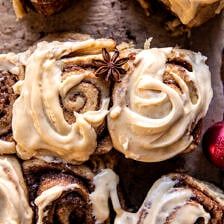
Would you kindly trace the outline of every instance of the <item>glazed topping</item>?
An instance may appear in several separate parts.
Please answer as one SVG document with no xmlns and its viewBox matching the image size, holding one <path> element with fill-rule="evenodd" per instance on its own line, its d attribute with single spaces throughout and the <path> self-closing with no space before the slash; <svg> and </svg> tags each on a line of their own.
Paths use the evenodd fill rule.
<svg viewBox="0 0 224 224">
<path fill-rule="evenodd" d="M 136 56 L 135 67 L 115 88 L 113 95 L 113 106 L 108 117 L 108 125 L 114 147 L 118 150 L 125 154 L 126 157 L 141 161 L 150 162 L 161 161 L 170 158 L 183 151 L 189 148 L 192 143 L 197 141 L 193 136 L 194 129 L 199 121 L 205 116 L 212 97 L 211 79 L 208 67 L 205 63 L 205 59 L 201 54 L 183 50 L 170 48 L 157 49 L 144 50 Z"/>
<path fill-rule="evenodd" d="M 20 166 L 16 159 L 12 157 L 5 157 L 1 156 L 0 159 L 0 184 L 1 206 L 0 219 L 0 223 L 15 224 L 32 224 L 32 211 L 29 205 L 27 197 L 27 192 L 24 180 L 22 174 Z"/>
<path fill-rule="evenodd" d="M 198 11 L 204 6 L 216 3 L 218 5 L 216 8 L 216 13 L 220 13 L 221 9 L 223 9 L 224 7 L 224 2 L 223 0 L 219 1 L 221 0 L 160 0 L 163 2 L 178 16 L 183 24 L 187 24 L 191 22 L 197 15 Z"/>
<path fill-rule="evenodd" d="M 0 154 L 5 154 L 14 153 L 15 151 L 15 143 L 13 142 L 12 131 L 11 122 L 12 124 L 12 108 L 17 96 L 14 92 L 13 89 L 14 84 L 23 76 L 23 73 L 21 65 L 20 66 L 18 62 L 18 58 L 15 54 L 12 53 L 8 54 L 4 54 L 0 55 Z"/>
<path fill-rule="evenodd" d="M 93 170 L 98 169 L 98 167 L 95 163 L 100 162 L 89 160 L 88 164 L 80 165 L 73 165 L 64 163 L 45 161 L 37 159 L 34 159 L 23 162 L 23 169 L 24 173 L 29 189 L 31 205 L 35 208 L 35 223 L 41 224 L 43 223 L 52 224 L 59 223 L 68 224 L 72 223 L 81 224 L 94 224 L 95 220 L 92 214 L 92 206 L 89 200 L 90 193 L 94 188 L 92 181 L 95 174 Z"/>
<path fill-rule="evenodd" d="M 61 193 L 66 193 L 66 192 L 74 190 L 75 188 L 79 188 L 79 185 L 77 184 L 70 184 L 65 186 L 61 185 L 57 185 L 50 188 L 43 192 L 36 198 L 34 203 L 37 207 L 38 211 L 37 217 L 38 216 L 37 224 L 41 224 L 44 223 L 44 219 L 48 216 L 47 206 L 49 206 L 55 201 L 63 194 Z"/>
<path fill-rule="evenodd" d="M 103 223 L 109 215 L 108 203 L 108 199 L 110 196 L 113 207 L 116 213 L 115 224 L 167 224 L 171 223 L 178 224 L 191 224 L 195 223 L 201 218 L 204 222 L 202 223 L 208 224 L 210 219 L 210 215 L 203 207 L 203 205 L 192 199 L 195 195 L 192 189 L 187 187 L 178 187 L 174 186 L 179 182 L 177 180 L 173 180 L 168 176 L 163 177 L 156 182 L 149 191 L 143 203 L 138 212 L 134 213 L 127 212 L 122 209 L 118 199 L 117 190 L 118 177 L 116 175 L 111 169 L 105 169 L 94 178 L 95 190 L 91 195 L 91 201 L 93 205 L 94 214 L 98 223 Z"/>
<path fill-rule="evenodd" d="M 90 39 L 82 42 L 55 42 L 49 43 L 43 42 L 39 44 L 27 61 L 26 66 L 26 74 L 24 82 L 20 87 L 21 91 L 19 97 L 16 101 L 13 108 L 13 120 L 12 125 L 14 137 L 17 142 L 17 152 L 22 159 L 28 159 L 34 156 L 42 155 L 47 156 L 57 156 L 64 160 L 72 162 L 82 162 L 88 160 L 89 156 L 95 151 L 97 143 L 97 129 L 103 125 L 108 111 L 109 100 L 108 91 L 105 86 L 100 90 L 98 86 L 102 86 L 94 75 L 94 69 L 91 69 L 91 63 L 93 59 L 99 57 L 102 48 L 112 49 L 116 46 L 114 41 L 101 39 L 97 40 Z M 67 67 L 70 61 L 72 67 L 69 71 L 65 69 L 65 64 Z M 66 59 L 66 56 L 73 54 L 75 56 L 71 58 Z M 87 63 L 90 68 L 83 69 Z"/>
</svg>

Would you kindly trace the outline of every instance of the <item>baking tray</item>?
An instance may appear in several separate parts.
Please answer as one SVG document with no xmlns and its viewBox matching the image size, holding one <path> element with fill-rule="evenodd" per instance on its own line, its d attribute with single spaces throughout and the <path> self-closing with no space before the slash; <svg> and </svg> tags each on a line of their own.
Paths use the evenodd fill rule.
<svg viewBox="0 0 224 224">
<path fill-rule="evenodd" d="M 178 37 L 173 37 L 164 28 L 165 21 L 168 17 L 159 7 L 154 10 L 150 17 L 146 16 L 136 0 L 76 0 L 69 9 L 59 14 L 46 18 L 31 12 L 26 18 L 17 22 L 9 0 L 0 0 L 0 53 L 12 51 L 17 52 L 25 50 L 38 40 L 49 33 L 68 31 L 84 33 L 90 34 L 95 37 L 111 37 L 119 42 L 126 41 L 131 41 L 138 47 L 142 47 L 146 38 L 153 37 L 152 43 L 152 47 L 157 47 L 178 46 L 196 51 L 201 51 L 204 55 L 208 56 L 208 61 L 212 75 L 212 83 L 214 92 L 214 96 L 207 116 L 204 120 L 203 131 L 215 122 L 223 119 L 224 104 L 223 87 L 221 68 L 223 58 L 222 54 L 224 46 L 224 14 L 217 16 L 204 25 L 191 31 L 190 35 L 188 34 Z M 213 182 L 224 190 L 224 174 L 218 169 L 208 162 L 199 146 L 198 150 L 186 155 L 179 156 L 164 162 L 150 164 L 146 164 L 126 159 L 121 155 L 117 172 L 120 176 L 120 183 L 123 190 L 129 206 L 135 209 L 141 204 L 148 190 L 154 181 L 162 175 L 170 172 L 179 171 L 185 172 L 193 176 L 206 181 Z"/>
</svg>

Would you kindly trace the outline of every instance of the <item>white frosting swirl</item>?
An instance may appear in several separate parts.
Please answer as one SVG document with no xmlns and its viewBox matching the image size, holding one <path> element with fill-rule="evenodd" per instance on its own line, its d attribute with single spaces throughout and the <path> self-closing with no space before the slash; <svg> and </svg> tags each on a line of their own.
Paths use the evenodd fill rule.
<svg viewBox="0 0 224 224">
<path fill-rule="evenodd" d="M 44 216 L 45 218 L 48 214 L 48 210 L 46 210 L 47 206 L 51 205 L 54 201 L 58 199 L 64 192 L 70 191 L 76 188 L 80 188 L 81 187 L 77 184 L 70 184 L 66 186 L 61 185 L 57 185 L 50 188 L 44 191 L 36 198 L 34 202 L 37 207 L 38 211 L 38 217 L 37 224 L 41 224 L 44 223 Z"/>
<path fill-rule="evenodd" d="M 1 206 L 0 219 L 0 223 L 9 224 L 32 224 L 32 218 L 33 212 L 29 205 L 27 198 L 27 192 L 24 180 L 22 174 L 20 166 L 17 160 L 13 157 L 9 157 L 1 156 L 0 159 L 0 190 Z"/>
<path fill-rule="evenodd" d="M 88 54 L 92 55 L 96 53 L 101 53 L 101 48 L 106 47 L 112 50 L 115 45 L 115 41 L 100 39 L 98 40 L 91 39 L 79 42 L 55 42 L 49 43 L 43 42 L 38 44 L 37 47 L 27 60 L 26 65 L 26 70 L 24 83 L 20 87 L 21 92 L 13 107 L 13 118 L 12 125 L 14 137 L 17 143 L 17 152 L 22 159 L 28 159 L 34 156 L 44 155 L 45 156 L 57 156 L 67 161 L 74 162 L 82 162 L 88 160 L 89 156 L 94 152 L 97 144 L 97 137 L 95 129 L 103 123 L 108 112 L 109 98 L 103 98 L 100 109 L 96 111 L 88 111 L 82 114 L 74 112 L 76 120 L 74 124 L 69 124 L 64 117 L 63 110 L 60 104 L 60 97 L 64 97 L 67 92 L 73 87 L 79 84 L 89 73 L 77 74 L 75 73 L 71 76 L 67 76 L 62 81 L 63 57 L 72 53 L 80 56 Z M 85 57 L 89 60 L 88 55 Z"/>
<path fill-rule="evenodd" d="M 90 196 L 93 207 L 94 214 L 98 223 L 102 223 L 109 217 L 108 199 L 110 196 L 113 207 L 116 213 L 115 224 L 135 224 L 139 223 L 144 224 L 163 224 L 167 223 L 182 224 L 191 224 L 196 222 L 198 218 L 203 218 L 205 224 L 208 224 L 211 218 L 209 213 L 205 210 L 201 204 L 191 199 L 194 195 L 193 189 L 181 187 L 175 187 L 177 181 L 173 180 L 168 176 L 164 176 L 155 183 L 149 191 L 142 205 L 136 214 L 124 211 L 121 207 L 117 192 L 118 177 L 111 169 L 105 169 L 94 178 L 95 190 Z"/>
<path fill-rule="evenodd" d="M 164 48 L 160 49 L 154 48 L 155 49 L 144 50 L 136 56 L 135 67 L 132 73 L 127 75 L 115 88 L 113 96 L 113 106 L 108 117 L 108 127 L 115 148 L 125 154 L 126 157 L 145 162 L 155 162 L 165 160 L 174 156 L 188 149 L 194 140 L 191 132 L 199 121 L 205 116 L 207 111 L 213 94 L 211 86 L 211 77 L 208 67 L 205 63 L 205 59 L 201 54 L 183 50 L 171 48 Z M 174 54 L 175 57 L 184 60 L 192 66 L 192 71 L 189 71 L 185 68 L 175 64 L 169 64 L 169 57 Z M 173 83 L 177 83 L 175 87 L 165 83 L 164 78 L 167 72 L 170 75 Z"/>
</svg>

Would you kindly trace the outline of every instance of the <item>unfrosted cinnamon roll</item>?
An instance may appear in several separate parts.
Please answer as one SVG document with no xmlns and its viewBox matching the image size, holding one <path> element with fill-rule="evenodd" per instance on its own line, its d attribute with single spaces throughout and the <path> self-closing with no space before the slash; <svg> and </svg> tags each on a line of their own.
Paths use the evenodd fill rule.
<svg viewBox="0 0 224 224">
<path fill-rule="evenodd" d="M 45 16 L 49 16 L 53 14 L 57 13 L 64 9 L 69 4 L 70 0 L 12 0 L 14 10 L 17 18 L 20 19 L 24 17 L 28 11 L 28 10 L 33 9 L 40 14 L 41 14 Z"/>
<path fill-rule="evenodd" d="M 148 50 L 144 50 L 137 54 L 134 66 L 130 66 L 129 71 L 120 83 L 116 83 L 113 93 L 113 105 L 108 116 L 108 126 L 114 147 L 121 152 L 128 158 L 146 162 L 155 162 L 168 159 L 180 153 L 192 150 L 196 147 L 200 139 L 201 121 L 206 114 L 212 97 L 211 79 L 208 67 L 205 63 L 206 58 L 199 53 L 195 53 L 190 51 L 172 48 L 165 48 L 159 49 L 155 48 Z"/>
<path fill-rule="evenodd" d="M 180 20 L 182 23 L 188 27 L 195 27 L 200 25 L 221 12 L 224 8 L 224 1 L 222 0 L 196 0 L 198 1 L 192 0 L 159 0 L 162 2 L 166 5 L 168 9 L 174 13 Z"/>
<path fill-rule="evenodd" d="M 166 23 L 166 28 L 170 31 L 171 31 L 174 36 L 177 36 L 189 31 L 189 29 L 194 28 L 192 27 L 197 27 L 206 22 L 210 19 L 216 15 L 221 13 L 223 11 L 224 7 L 224 1 L 222 0 L 166 0 L 160 0 L 157 2 L 161 2 L 161 4 L 164 4 L 166 8 L 174 14 L 177 18 Z M 150 5 L 154 3 L 154 1 L 146 0 L 137 0 L 145 11 L 148 16 L 152 10 L 153 7 Z M 162 11 L 162 6 L 161 9 Z"/>
<path fill-rule="evenodd" d="M 1 206 L 0 219 L 0 223 L 5 224 L 32 224 L 33 213 L 28 201 L 27 189 L 23 177 L 20 165 L 16 158 L 8 156 L 0 156 L 0 196 Z"/>
<path fill-rule="evenodd" d="M 94 158 L 82 165 L 73 165 L 62 163 L 58 161 L 45 161 L 36 159 L 25 161 L 23 164 L 23 169 L 29 189 L 30 197 L 35 213 L 35 223 L 39 224 L 43 223 L 50 224 L 56 223 L 61 224 L 68 224 L 72 223 L 81 224 L 89 224 L 96 223 L 95 217 L 93 215 L 92 205 L 89 198 L 90 193 L 94 190 L 93 179 L 97 172 L 101 169 L 108 167 L 114 168 L 114 156 L 107 158 L 104 160 L 98 157 Z"/>
<path fill-rule="evenodd" d="M 18 56 L 12 53 L 8 54 L 4 54 L 0 55 L 0 155 L 5 154 L 15 153 L 15 145 L 12 134 L 12 108 L 15 101 L 18 96 L 14 91 L 13 88 L 14 84 L 18 82 L 19 80 L 23 79 L 23 68 L 22 64 L 19 63 Z"/>
<path fill-rule="evenodd" d="M 12 125 L 14 138 L 17 143 L 17 152 L 20 157 L 25 160 L 37 156 L 56 156 L 63 160 L 78 163 L 88 160 L 89 156 L 97 152 L 106 152 L 111 149 L 110 138 L 102 139 L 102 132 L 104 131 L 106 115 L 107 115 L 110 98 L 109 93 L 109 83 L 95 76 L 95 68 L 93 64 L 93 60 L 102 58 L 101 52 L 104 47 L 111 51 L 115 48 L 115 42 L 110 39 L 88 39 L 83 41 L 59 42 L 42 42 L 38 44 L 26 61 L 25 72 L 25 80 L 20 86 L 20 95 L 13 105 L 13 120 Z"/>
<path fill-rule="evenodd" d="M 97 221 L 101 223 L 107 218 L 109 213 L 107 205 L 109 196 L 111 199 L 113 207 L 116 213 L 115 224 L 196 224 L 210 224 L 215 223 L 220 224 L 224 222 L 224 193 L 215 187 L 197 180 L 187 175 L 181 174 L 171 174 L 163 177 L 154 183 L 154 184 L 149 191 L 142 205 L 136 213 L 127 212 L 121 207 L 117 193 L 117 186 L 119 179 L 113 171 L 109 169 L 105 169 L 94 178 L 95 190 L 90 196 L 93 207 L 93 211 Z"/>
</svg>

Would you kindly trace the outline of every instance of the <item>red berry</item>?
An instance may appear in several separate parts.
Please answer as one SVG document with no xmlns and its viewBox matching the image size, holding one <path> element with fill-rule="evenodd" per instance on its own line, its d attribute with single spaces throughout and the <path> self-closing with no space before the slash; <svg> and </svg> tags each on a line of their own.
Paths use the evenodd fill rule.
<svg viewBox="0 0 224 224">
<path fill-rule="evenodd" d="M 217 167 L 221 169 L 224 169 L 224 123 L 223 121 L 221 122 L 216 123 L 207 130 L 203 137 L 202 146 L 205 153 L 208 159 Z"/>
</svg>

